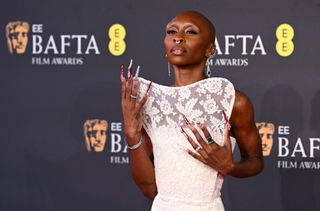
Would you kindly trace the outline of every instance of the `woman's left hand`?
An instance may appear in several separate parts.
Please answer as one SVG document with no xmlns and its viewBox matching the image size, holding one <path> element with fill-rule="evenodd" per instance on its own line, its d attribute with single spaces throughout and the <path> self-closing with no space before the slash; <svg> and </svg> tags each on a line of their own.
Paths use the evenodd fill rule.
<svg viewBox="0 0 320 211">
<path fill-rule="evenodd" d="M 187 120 L 186 120 L 188 128 L 191 130 L 200 145 L 198 145 L 186 132 L 182 131 L 190 143 L 197 153 L 188 150 L 188 153 L 198 160 L 211 167 L 223 175 L 229 175 L 233 168 L 235 164 L 233 158 L 232 152 L 232 148 L 229 131 L 230 131 L 230 125 L 228 121 L 224 130 L 224 145 L 222 146 L 213 141 L 207 128 L 202 124 L 199 125 L 203 133 L 207 140 L 204 140 L 196 128 Z M 209 139 L 209 144 L 208 142 Z"/>
</svg>

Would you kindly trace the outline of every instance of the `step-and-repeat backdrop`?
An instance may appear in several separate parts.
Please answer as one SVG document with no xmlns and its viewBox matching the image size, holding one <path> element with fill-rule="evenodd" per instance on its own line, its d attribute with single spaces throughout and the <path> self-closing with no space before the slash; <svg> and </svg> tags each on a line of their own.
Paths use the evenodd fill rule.
<svg viewBox="0 0 320 211">
<path fill-rule="evenodd" d="M 183 10 L 197 10 L 206 15 L 216 25 L 217 35 L 216 43 L 218 55 L 209 62 L 214 76 L 225 77 L 232 81 L 237 89 L 244 91 L 250 97 L 255 108 L 255 120 L 261 135 L 265 165 L 264 172 L 255 177 L 243 179 L 227 177 L 223 188 L 222 195 L 226 209 L 232 211 L 282 211 L 320 210 L 320 87 L 319 83 L 320 15 L 320 0 L 217 1 L 199 1 L 195 0 L 181 1 L 164 0 L 152 1 L 110 1 L 96 0 L 92 1 L 8 0 L 1 3 L 0 17 L 0 129 L 1 133 L 0 150 L 0 210 L 63 211 L 150 210 L 151 201 L 145 198 L 131 179 L 128 152 L 124 138 L 121 111 L 119 74 L 121 64 L 128 65 L 132 57 L 135 66 L 141 65 L 140 75 L 155 82 L 169 85 L 174 80 L 168 76 L 163 43 L 166 22 Z M 239 160 L 239 151 L 236 149 L 234 157 Z"/>
</svg>

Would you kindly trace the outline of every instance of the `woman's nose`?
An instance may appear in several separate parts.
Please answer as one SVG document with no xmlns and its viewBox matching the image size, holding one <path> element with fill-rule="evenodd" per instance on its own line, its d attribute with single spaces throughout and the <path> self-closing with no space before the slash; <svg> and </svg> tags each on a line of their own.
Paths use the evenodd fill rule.
<svg viewBox="0 0 320 211">
<path fill-rule="evenodd" d="M 174 43 L 179 44 L 184 42 L 184 39 L 181 37 L 175 37 L 173 40 Z"/>
</svg>

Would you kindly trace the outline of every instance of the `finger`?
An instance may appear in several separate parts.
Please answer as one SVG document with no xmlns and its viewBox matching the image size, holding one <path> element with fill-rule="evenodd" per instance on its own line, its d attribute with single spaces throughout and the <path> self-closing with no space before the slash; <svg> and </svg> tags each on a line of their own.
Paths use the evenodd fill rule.
<svg viewBox="0 0 320 211">
<path fill-rule="evenodd" d="M 200 124 L 200 128 L 203 132 L 203 133 L 207 140 L 209 137 L 211 137 L 211 135 L 208 130 L 206 126 L 204 124 Z"/>
<path fill-rule="evenodd" d="M 194 149 L 196 150 L 198 148 L 198 144 L 187 134 L 183 128 L 184 127 L 181 127 L 181 131 L 186 138 L 193 148 Z M 202 146 L 201 149 L 197 151 L 202 157 L 202 158 L 206 160 L 208 159 L 208 155 L 204 149 L 203 148 Z"/>
<path fill-rule="evenodd" d="M 204 124 L 200 124 L 200 127 L 203 132 L 205 137 L 206 137 L 206 142 L 208 146 L 207 150 L 210 155 L 210 149 L 215 150 L 219 148 L 220 146 L 212 139 L 211 135 L 208 130 L 206 126 Z M 213 140 L 213 143 L 209 143 L 210 140 L 212 142 Z"/>
<path fill-rule="evenodd" d="M 229 120 L 229 119 L 224 110 L 222 110 L 222 112 L 224 119 L 226 122 L 226 126 L 230 132 L 231 129 L 231 126 Z"/>
<path fill-rule="evenodd" d="M 224 145 L 230 150 L 232 150 L 232 146 L 230 136 L 230 132 L 229 134 L 230 130 L 230 125 L 231 124 L 227 123 L 224 129 Z"/>
<path fill-rule="evenodd" d="M 185 116 L 184 114 L 183 117 L 187 125 L 192 132 L 195 136 L 198 142 L 202 147 L 206 152 L 207 150 L 208 144 L 206 142 L 202 137 L 198 131 L 188 120 Z"/>
<path fill-rule="evenodd" d="M 188 149 L 188 153 L 196 159 L 204 163 L 204 164 L 208 164 L 208 161 L 205 159 L 200 155 L 189 150 Z"/>
<path fill-rule="evenodd" d="M 130 94 L 131 96 L 132 88 L 132 78 L 130 74 L 129 74 L 128 73 L 129 77 L 127 81 L 126 94 L 126 99 L 130 101 L 131 99 Z M 130 69 L 128 70 L 129 72 L 130 73 Z"/>
<path fill-rule="evenodd" d="M 120 78 L 121 82 L 121 86 L 122 100 L 124 100 L 126 96 L 126 80 L 124 76 L 124 65 L 122 65 L 121 68 L 121 73 Z"/>
<path fill-rule="evenodd" d="M 132 86 L 133 86 L 131 95 L 137 97 L 138 93 L 138 78 L 136 77 L 133 78 Z M 137 99 L 135 98 L 130 97 L 132 98 L 130 102 L 131 102 L 132 106 L 135 106 L 137 101 Z"/>
<path fill-rule="evenodd" d="M 137 108 L 137 112 L 140 112 L 145 103 L 146 103 L 149 91 L 150 91 L 152 84 L 152 82 L 150 82 L 148 86 L 147 90 L 144 96 L 141 101 L 140 101 L 136 107 Z"/>
</svg>

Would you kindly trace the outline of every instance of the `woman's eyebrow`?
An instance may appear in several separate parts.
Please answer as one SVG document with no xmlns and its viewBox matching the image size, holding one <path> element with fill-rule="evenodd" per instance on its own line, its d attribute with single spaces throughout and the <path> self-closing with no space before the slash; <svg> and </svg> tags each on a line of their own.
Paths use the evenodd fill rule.
<svg viewBox="0 0 320 211">
<path fill-rule="evenodd" d="M 181 28 L 185 28 L 192 27 L 200 31 L 200 28 L 194 24 L 190 23 L 186 23 L 188 24 L 183 25 Z M 173 27 L 180 28 L 179 26 L 178 24 L 174 23 L 168 25 L 167 24 L 166 29 Z"/>
<path fill-rule="evenodd" d="M 167 28 L 174 27 L 179 28 L 177 24 L 173 23 L 169 24 L 165 27 Z"/>
</svg>

